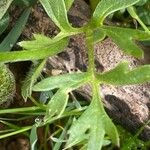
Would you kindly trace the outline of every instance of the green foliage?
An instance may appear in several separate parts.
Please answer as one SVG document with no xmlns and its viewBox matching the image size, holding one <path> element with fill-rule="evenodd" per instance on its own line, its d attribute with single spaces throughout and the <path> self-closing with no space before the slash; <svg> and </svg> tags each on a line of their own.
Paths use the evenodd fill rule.
<svg viewBox="0 0 150 150">
<path fill-rule="evenodd" d="M 4 15 L 9 7 L 13 0 L 1 0 L 0 3 L 0 21 Z"/>
<path fill-rule="evenodd" d="M 51 90 L 57 88 L 61 88 L 63 89 L 67 87 L 72 88 L 75 86 L 73 85 L 81 84 L 89 81 L 89 77 L 87 73 L 77 73 L 73 74 L 66 74 L 62 75 L 54 76 L 44 79 L 40 82 L 38 83 L 33 87 L 33 91 L 46 91 Z"/>
<path fill-rule="evenodd" d="M 137 4 L 136 2 L 136 6 L 142 6 L 149 0 L 140 0 Z"/>
<path fill-rule="evenodd" d="M 137 6 L 136 9 L 137 13 L 139 17 L 144 23 L 145 24 L 149 26 L 150 24 L 150 10 L 149 12 L 150 1 L 148 0 L 142 0 L 144 1 L 140 1 Z"/>
<path fill-rule="evenodd" d="M 92 20 L 93 22 L 91 23 L 95 23 L 97 25 L 101 25 L 106 17 L 110 14 L 116 11 L 121 9 L 126 8 L 138 2 L 140 0 L 124 0 L 120 1 L 116 0 L 101 0 L 98 4 L 93 14 L 93 20 Z"/>
<path fill-rule="evenodd" d="M 37 79 L 40 75 L 40 73 L 41 73 L 44 66 L 46 62 L 46 59 L 42 60 L 44 61 L 34 63 L 33 67 L 32 67 L 28 73 L 28 74 L 25 79 L 22 86 L 21 91 L 22 89 L 22 95 L 24 99 L 24 100 L 28 100 L 26 99 L 31 96 L 32 92 L 32 88 Z"/>
<path fill-rule="evenodd" d="M 2 18 L 0 21 L 0 35 L 3 33 L 9 24 L 9 14 L 7 12 Z"/>
<path fill-rule="evenodd" d="M 57 26 L 62 30 L 67 30 L 69 31 L 71 27 L 68 21 L 67 14 L 66 6 L 64 0 L 40 0 L 40 1 L 48 15 Z"/>
<path fill-rule="evenodd" d="M 104 141 L 104 137 L 106 133 L 112 140 L 112 143 L 119 146 L 119 137 L 116 128 L 110 119 L 105 112 L 100 99 L 99 100 L 100 95 L 99 94 L 99 89 L 98 92 L 96 87 L 93 92 L 93 96 L 92 101 L 90 105 L 86 111 L 82 114 L 78 120 L 73 123 L 70 130 L 69 131 L 70 137 L 67 143 L 67 144 L 66 148 L 71 147 L 80 142 L 85 140 L 87 141 L 88 139 L 88 143 L 87 150 L 97 150 L 101 149 Z"/>
<path fill-rule="evenodd" d="M 135 57 L 141 58 L 145 57 L 143 56 L 143 52 L 135 43 L 136 41 L 149 40 L 150 38 L 149 33 L 144 32 L 144 31 L 129 29 L 116 27 L 104 26 L 103 27 L 103 28 L 107 35 L 111 37 L 116 44 L 126 53 Z"/>
<path fill-rule="evenodd" d="M 97 74 L 97 77 L 99 80 L 101 82 L 113 85 L 127 85 L 138 84 L 143 83 L 147 81 L 150 81 L 150 65 L 146 65 L 138 67 L 132 70 L 129 69 L 129 65 L 128 62 L 123 62 L 125 63 L 120 63 L 117 67 L 112 70 L 109 71 L 102 74 Z"/>
<path fill-rule="evenodd" d="M 0 46 L 0 51 L 10 51 L 13 46 L 16 42 L 21 34 L 23 30 L 23 28 L 24 28 L 30 13 L 31 9 L 29 8 L 25 9 L 24 11 L 18 20 L 15 25 L 9 33 L 1 43 Z M 4 29 L 2 25 L 2 27 L 4 30 L 5 28 L 4 26 Z"/>
<path fill-rule="evenodd" d="M 10 52 L 0 52 L 0 62 L 3 63 L 31 60 L 34 64 L 28 74 L 22 86 L 22 95 L 26 101 L 28 97 L 35 103 L 36 107 L 0 110 L 0 114 L 9 113 L 21 113 L 29 119 L 29 114 L 34 116 L 39 116 L 42 118 L 40 122 L 35 122 L 34 126 L 24 127 L 19 127 L 15 128 L 15 131 L 12 131 L 0 136 L 2 138 L 17 134 L 31 129 L 30 139 L 31 145 L 31 149 L 35 149 L 35 144 L 37 140 L 37 136 L 36 131 L 38 127 L 44 126 L 54 122 L 56 120 L 70 116 L 76 116 L 68 132 L 69 136 L 66 143 L 66 149 L 76 145 L 81 145 L 83 149 L 92 150 L 99 150 L 104 146 L 110 144 L 117 146 L 119 146 L 119 136 L 116 127 L 106 113 L 101 100 L 99 84 L 124 85 L 143 83 L 150 81 L 150 66 L 148 65 L 140 66 L 131 70 L 129 68 L 127 62 L 121 63 L 115 68 L 107 72 L 98 74 L 95 70 L 94 57 L 94 44 L 103 40 L 106 36 L 111 37 L 116 44 L 126 53 L 139 58 L 143 57 L 143 52 L 137 45 L 135 41 L 141 41 L 150 39 L 149 31 L 137 16 L 132 6 L 140 0 L 124 0 L 120 1 L 116 0 L 102 0 L 94 4 L 95 9 L 93 12 L 92 18 L 86 26 L 79 28 L 73 28 L 68 20 L 67 13 L 73 2 L 73 0 L 39 0 L 51 20 L 57 25 L 60 30 L 59 34 L 56 37 L 52 38 L 47 37 L 41 34 L 34 34 L 34 40 L 30 41 L 23 41 L 18 44 L 23 47 L 23 50 Z M 84 33 L 86 36 L 86 42 L 88 51 L 89 61 L 87 72 L 79 73 L 66 74 L 44 78 L 40 82 L 36 83 L 38 77 L 39 77 L 48 57 L 53 56 L 63 51 L 65 47 L 67 47 L 70 36 L 74 35 Z M 121 9 L 127 9 L 131 16 L 139 22 L 145 31 L 118 27 L 114 26 L 103 25 L 105 18 L 111 14 Z M 90 105 L 85 108 L 81 105 L 80 109 L 75 108 L 74 104 L 69 105 L 69 93 L 87 83 L 91 86 L 92 92 L 92 99 Z M 47 103 L 44 105 L 39 103 L 31 97 L 32 91 L 44 92 L 53 90 L 55 89 L 55 94 L 49 98 Z M 24 25 L 30 12 L 26 11 L 25 16 L 20 18 L 22 20 L 24 17 L 25 21 L 19 21 L 20 33 L 22 29 L 21 26 Z M 10 3 L 5 4 L 0 11 L 4 10 L 6 12 L 10 4 Z M 10 50 L 10 47 L 1 46 L 1 51 Z M 3 86 L 3 81 L 7 80 L 7 76 L 3 75 L 1 86 Z M 6 37 L 8 43 L 8 39 L 12 39 L 12 32 L 9 33 L 10 38 Z M 14 44 L 20 34 L 18 34 L 12 42 Z M 0 17 L 3 21 L 4 12 Z M 33 4 L 28 3 L 27 6 Z M 16 33 L 16 27 L 14 32 Z M 31 1 L 23 1 L 27 2 Z"/>
<path fill-rule="evenodd" d="M 36 143 L 38 139 L 37 132 L 37 126 L 35 125 L 33 125 L 31 131 L 30 136 L 31 150 L 35 150 L 36 148 Z"/>
<path fill-rule="evenodd" d="M 38 49 L 38 45 L 33 45 L 32 49 L 28 51 L 26 50 L 21 51 L 19 52 L 20 51 L 6 52 L 1 52 L 0 55 L 0 62 L 6 63 L 7 62 L 13 62 L 22 61 L 33 60 L 46 58 L 57 54 L 58 53 L 62 51 L 62 49 L 66 47 L 68 43 L 68 38 L 65 38 L 59 41 L 56 41 L 51 43 L 51 41 L 48 45 L 44 43 L 42 43 L 42 44 L 39 48 L 38 50 L 37 47 Z M 22 45 L 23 47 L 24 42 L 19 45 Z M 42 52 L 41 50 L 42 47 Z"/>
<path fill-rule="evenodd" d="M 75 0 L 65 0 L 66 10 L 68 11 L 72 5 L 74 1 Z"/>
<path fill-rule="evenodd" d="M 26 7 L 30 7 L 35 4 L 38 0 L 14 0 L 13 2 L 15 3 L 13 4 L 23 7 L 21 6 Z"/>
<path fill-rule="evenodd" d="M 95 1 L 91 0 L 90 0 L 90 4 L 92 11 L 94 11 L 96 7 L 100 0 L 93 0 Z"/>
</svg>

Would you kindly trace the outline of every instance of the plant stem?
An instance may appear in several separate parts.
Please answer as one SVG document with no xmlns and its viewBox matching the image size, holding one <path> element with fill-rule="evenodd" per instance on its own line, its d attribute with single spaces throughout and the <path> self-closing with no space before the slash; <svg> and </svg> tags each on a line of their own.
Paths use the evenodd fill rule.
<svg viewBox="0 0 150 150">
<path fill-rule="evenodd" d="M 32 126 L 28 126 L 26 127 L 20 128 L 19 130 L 12 132 L 2 135 L 0 135 L 0 139 L 1 139 L 11 136 L 24 132 L 29 130 L 33 127 Z"/>
<path fill-rule="evenodd" d="M 130 15 L 135 19 L 136 19 L 146 32 L 150 34 L 150 32 L 148 28 L 147 27 L 139 17 L 136 13 L 136 12 L 133 6 L 129 7 L 127 9 Z"/>
<path fill-rule="evenodd" d="M 32 107 L 27 107 L 21 108 L 7 109 L 2 109 L 0 110 L 0 114 L 13 113 L 24 112 L 28 111 L 32 111 L 33 112 L 37 110 L 41 110 L 41 108 L 34 106 Z"/>
<path fill-rule="evenodd" d="M 95 70 L 94 57 L 94 46 L 93 35 L 93 31 L 89 29 L 87 29 L 86 34 L 86 42 L 88 50 L 88 54 L 89 62 L 88 61 L 89 65 L 88 72 L 92 75 L 94 75 Z"/>
</svg>

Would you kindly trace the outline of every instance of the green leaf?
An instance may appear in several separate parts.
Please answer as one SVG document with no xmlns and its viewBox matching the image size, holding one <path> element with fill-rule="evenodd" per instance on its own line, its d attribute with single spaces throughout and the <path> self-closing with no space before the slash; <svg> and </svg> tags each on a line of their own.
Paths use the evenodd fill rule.
<svg viewBox="0 0 150 150">
<path fill-rule="evenodd" d="M 67 46 L 68 42 L 68 38 L 63 38 L 65 39 L 62 39 L 58 41 L 52 42 L 54 43 L 49 42 L 49 43 L 50 44 L 46 43 L 46 46 L 44 42 L 43 41 L 43 45 L 38 47 L 37 45 L 36 45 L 32 47 L 33 49 L 28 51 L 26 50 L 21 51 L 5 52 L 0 52 L 0 62 L 6 63 L 8 62 L 12 62 L 23 61 L 32 60 L 45 59 L 43 58 L 49 57 L 55 55 L 60 52 Z M 32 42 L 31 40 L 31 44 L 32 46 Z M 29 41 L 28 44 L 30 44 Z"/>
<path fill-rule="evenodd" d="M 138 58 L 143 58 L 143 54 L 144 56 L 142 49 L 135 44 L 136 41 L 140 41 L 149 40 L 150 38 L 150 34 L 148 34 L 148 33 L 141 30 L 130 29 L 126 28 L 115 27 L 109 26 L 104 26 L 102 27 L 107 35 L 112 38 L 115 43 L 127 54 L 134 56 Z"/>
<path fill-rule="evenodd" d="M 66 10 L 68 11 L 71 7 L 74 1 L 75 0 L 65 0 Z"/>
<path fill-rule="evenodd" d="M 0 45 L 0 51 L 10 51 L 12 48 L 14 44 L 15 44 L 22 32 L 28 19 L 29 15 L 31 11 L 30 7 L 29 9 L 28 7 L 27 10 L 26 8 L 20 17 L 17 21 L 13 28 L 12 29 L 2 42 Z"/>
<path fill-rule="evenodd" d="M 149 26 L 150 26 L 150 14 L 149 7 L 138 7 L 137 9 L 137 13 L 139 17 L 144 23 L 145 24 Z"/>
<path fill-rule="evenodd" d="M 57 26 L 62 30 L 67 30 L 67 31 L 71 28 L 71 24 L 70 26 L 67 16 L 67 12 L 64 0 L 40 0 L 40 2 L 43 6 L 45 10 L 48 15 Z"/>
<path fill-rule="evenodd" d="M 76 73 L 72 74 L 66 74 L 55 76 L 49 77 L 44 79 L 40 82 L 36 84 L 33 88 L 33 91 L 46 91 L 51 90 L 56 88 L 60 88 L 69 87 L 76 85 L 76 84 L 88 82 L 89 78 L 89 77 L 87 73 Z"/>
<path fill-rule="evenodd" d="M 98 4 L 93 14 L 93 18 L 92 19 L 96 25 L 98 25 L 102 24 L 105 18 L 110 14 L 121 9 L 123 9 L 135 4 L 136 3 L 140 0 L 101 0 Z"/>
<path fill-rule="evenodd" d="M 105 112 L 105 111 L 99 98 L 99 94 L 97 91 L 93 96 L 93 97 L 92 101 L 90 105 L 81 116 L 79 119 L 74 122 L 69 131 L 69 139 L 66 146 L 66 149 L 70 147 L 74 146 L 74 145 L 86 140 L 88 143 L 87 150 L 100 150 L 102 147 L 104 139 L 105 134 L 107 134 L 111 139 L 113 144 L 119 145 L 119 139 L 118 134 L 116 128 L 110 119 Z"/>
<path fill-rule="evenodd" d="M 149 0 L 141 0 L 135 5 L 138 6 L 142 6 Z"/>
<path fill-rule="evenodd" d="M 0 134 L 0 139 L 1 139 L 12 136 L 19 134 L 20 134 L 27 131 L 31 129 L 31 127 L 30 126 L 26 126 L 26 127 L 19 128 L 13 132 L 8 133 L 1 135 Z"/>
<path fill-rule="evenodd" d="M 9 7 L 13 0 L 0 0 L 0 21 L 4 15 Z"/>
<path fill-rule="evenodd" d="M 101 74 L 97 74 L 97 77 L 101 83 L 104 83 L 114 85 L 126 85 L 137 84 L 144 83 L 148 81 L 150 81 L 150 65 L 146 65 L 140 66 L 131 70 L 130 71 L 129 64 L 128 62 L 123 62 L 121 63 L 115 68 L 107 72 Z"/>
<path fill-rule="evenodd" d="M 30 137 L 31 150 L 36 150 L 36 143 L 38 139 L 37 134 L 37 126 L 35 125 L 33 125 L 31 130 Z"/>
<path fill-rule="evenodd" d="M 90 6 L 92 10 L 92 13 L 94 11 L 96 7 L 100 0 L 89 0 L 90 2 Z"/>
<path fill-rule="evenodd" d="M 3 33 L 8 26 L 9 24 L 9 18 L 10 20 L 9 15 L 7 12 L 0 21 L 0 35 Z"/>
<path fill-rule="evenodd" d="M 43 69 L 46 62 L 46 59 L 45 59 L 41 61 L 36 64 L 35 65 L 35 66 L 31 68 L 24 81 L 21 89 L 21 92 L 24 99 L 26 101 L 29 96 L 31 96 L 32 92 L 32 88 L 34 83 L 35 83 L 37 79 L 40 75 L 42 70 Z"/>
<path fill-rule="evenodd" d="M 60 136 L 59 137 L 58 142 L 56 142 L 53 148 L 53 150 L 60 150 L 61 148 L 61 144 L 62 146 L 64 139 L 65 141 L 67 131 L 70 126 L 72 123 L 73 118 L 71 117 L 70 116 L 66 124 L 65 123 L 65 127 L 64 127 L 62 132 Z"/>
<path fill-rule="evenodd" d="M 44 122 L 45 122 L 51 118 L 52 117 L 56 115 L 58 117 L 60 117 L 64 111 L 66 107 L 68 100 L 69 96 L 68 93 L 70 90 L 69 91 L 66 87 L 66 89 L 61 89 L 57 91 L 57 92 L 51 99 L 47 105 L 46 110 L 46 114 L 44 118 Z"/>
<path fill-rule="evenodd" d="M 105 33 L 102 29 L 98 28 L 94 30 L 93 35 L 94 44 L 95 44 L 101 41 L 105 38 L 106 34 Z"/>
<path fill-rule="evenodd" d="M 17 5 L 22 6 L 20 7 L 26 6 L 24 7 L 29 7 L 35 4 L 37 4 L 35 3 L 39 0 L 14 0 L 14 4 Z"/>
<path fill-rule="evenodd" d="M 19 45 L 25 49 L 28 50 L 33 50 L 34 49 L 35 50 L 42 49 L 49 46 L 51 44 L 55 42 L 55 40 L 45 36 L 46 35 L 38 34 L 33 34 L 34 38 L 34 40 L 30 41 L 23 41 L 18 43 L 18 45 Z"/>
</svg>

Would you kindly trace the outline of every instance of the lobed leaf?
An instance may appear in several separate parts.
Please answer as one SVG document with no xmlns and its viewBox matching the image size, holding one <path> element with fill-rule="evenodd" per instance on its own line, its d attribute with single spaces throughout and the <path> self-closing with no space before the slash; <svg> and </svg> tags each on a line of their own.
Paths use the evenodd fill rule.
<svg viewBox="0 0 150 150">
<path fill-rule="evenodd" d="M 126 53 L 135 57 L 140 58 L 142 57 L 143 59 L 143 54 L 144 56 L 142 49 L 135 44 L 136 41 L 139 41 L 150 40 L 150 34 L 148 34 L 148 33 L 141 30 L 130 29 L 117 27 L 107 26 L 103 26 L 102 28 L 108 36 L 112 38 L 115 43 Z"/>
<path fill-rule="evenodd" d="M 44 118 L 44 122 L 45 122 L 51 118 L 52 117 L 56 115 L 58 117 L 60 117 L 64 111 L 67 105 L 68 100 L 69 96 L 69 94 L 68 96 L 69 91 L 66 87 L 66 89 L 62 89 L 58 90 L 54 96 L 53 96 L 49 102 L 46 107 L 46 114 Z"/>
<path fill-rule="evenodd" d="M 55 55 L 60 52 L 67 46 L 68 42 L 68 38 L 64 38 L 64 39 L 59 40 L 61 41 L 56 41 L 52 43 L 50 41 L 49 45 L 48 42 L 46 46 L 44 42 L 43 41 L 43 45 L 38 47 L 37 45 L 36 45 L 31 48 L 34 48 L 28 51 L 26 50 L 21 51 L 5 52 L 0 52 L 0 62 L 6 63 L 9 62 L 16 62 L 21 61 L 34 60 L 43 59 L 47 57 L 49 57 Z M 32 46 L 32 42 L 31 40 L 31 44 Z M 30 42 L 27 43 L 30 44 Z"/>
<path fill-rule="evenodd" d="M 103 108 L 99 98 L 99 94 L 97 92 L 93 97 L 92 101 L 90 105 L 81 116 L 79 119 L 74 122 L 69 131 L 69 139 L 66 146 L 66 149 L 70 147 L 74 146 L 74 145 L 86 140 L 88 143 L 87 150 L 100 150 L 102 147 L 104 141 L 104 137 L 106 133 L 111 139 L 113 144 L 119 145 L 119 139 L 118 134 L 116 128 L 110 119 L 105 112 L 104 108 Z"/>
<path fill-rule="evenodd" d="M 40 2 L 43 6 L 45 10 L 48 15 L 57 26 L 62 30 L 67 30 L 67 31 L 71 28 L 71 24 L 70 26 L 67 16 L 67 12 L 66 7 L 64 0 L 40 0 Z"/>
<path fill-rule="evenodd" d="M 49 46 L 50 44 L 54 43 L 53 39 L 50 38 L 45 36 L 46 35 L 38 34 L 33 34 L 34 38 L 34 40 L 30 41 L 23 41 L 18 43 L 18 45 L 19 45 L 25 49 L 28 50 L 33 50 L 34 49 L 35 50 L 42 49 Z"/>
<path fill-rule="evenodd" d="M 97 6 L 93 14 L 92 20 L 95 21 L 93 22 L 97 24 L 95 25 L 99 25 L 102 24 L 105 18 L 110 14 L 121 9 L 123 9 L 135 4 L 136 3 L 140 1 L 138 0 L 101 0 L 97 5 Z"/>
<path fill-rule="evenodd" d="M 76 73 L 72 74 L 66 74 L 55 76 L 49 77 L 44 79 L 40 82 L 35 85 L 34 84 L 33 91 L 47 91 L 57 88 L 62 88 L 71 87 L 77 84 L 79 84 L 83 83 L 88 82 L 89 78 L 88 74 L 86 73 Z"/>
<path fill-rule="evenodd" d="M 140 66 L 131 70 L 130 71 L 128 62 L 123 62 L 121 63 L 115 68 L 107 72 L 101 74 L 97 74 L 97 78 L 98 78 L 100 82 L 113 85 L 126 85 L 137 84 L 144 83 L 148 81 L 150 81 L 150 65 L 146 65 Z"/>
</svg>

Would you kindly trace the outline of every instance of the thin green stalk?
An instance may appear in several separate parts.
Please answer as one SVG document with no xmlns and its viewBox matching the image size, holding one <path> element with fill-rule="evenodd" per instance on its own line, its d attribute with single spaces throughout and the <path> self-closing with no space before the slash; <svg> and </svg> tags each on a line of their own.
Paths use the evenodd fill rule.
<svg viewBox="0 0 150 150">
<path fill-rule="evenodd" d="M 33 118 L 33 116 L 31 116 L 27 115 L 29 116 L 25 116 L 18 118 L 0 118 L 0 120 L 7 121 L 13 121 L 13 122 L 17 121 L 21 121 L 27 119 Z M 30 111 L 30 113 L 31 113 L 31 112 Z M 18 112 L 18 114 L 19 114 L 19 113 Z"/>
<path fill-rule="evenodd" d="M 48 143 L 47 139 L 50 128 L 49 130 L 49 124 L 47 124 L 45 128 L 44 141 L 44 150 L 48 149 L 47 148 L 47 144 Z"/>
<path fill-rule="evenodd" d="M 29 130 L 33 127 L 31 126 L 26 126 L 28 127 L 24 127 L 19 130 L 5 134 L 0 136 L 0 140 L 1 139 L 15 135 Z"/>
<path fill-rule="evenodd" d="M 93 35 L 93 31 L 89 29 L 87 29 L 86 34 L 86 41 L 88 52 L 88 57 L 89 61 L 88 64 L 89 62 L 88 67 L 89 65 L 88 72 L 92 75 L 94 75 L 95 70 L 94 57 L 94 44 Z"/>
<path fill-rule="evenodd" d="M 46 105 L 45 105 L 38 103 L 32 96 L 28 98 L 30 98 L 30 99 L 35 105 L 44 110 L 46 110 Z"/>
<path fill-rule="evenodd" d="M 136 13 L 136 12 L 133 6 L 131 6 L 127 8 L 128 11 L 131 16 L 135 19 L 136 19 L 146 32 L 150 34 L 150 32 L 148 28 L 147 27 L 139 17 Z"/>
<path fill-rule="evenodd" d="M 69 121 L 67 122 L 65 127 L 59 137 L 60 142 L 55 143 L 53 150 L 59 150 L 62 144 L 62 140 L 64 140 L 68 129 L 72 122 L 72 118 L 71 117 L 67 120 Z"/>
<path fill-rule="evenodd" d="M 32 111 L 33 112 L 37 110 L 41 110 L 41 108 L 34 106 L 33 107 L 29 107 L 17 108 L 11 109 L 13 108 L 9 109 L 2 109 L 0 110 L 0 114 L 13 113 L 17 113 L 21 112 Z"/>
<path fill-rule="evenodd" d="M 83 112 L 83 110 L 84 112 L 87 107 L 82 107 L 82 110 L 76 109 L 72 111 L 68 112 L 64 112 L 60 117 L 57 117 L 57 116 L 49 119 L 45 122 L 43 124 L 42 123 L 40 127 L 44 126 L 44 125 L 53 123 L 54 122 L 59 119 L 60 119 L 71 116 L 77 116 L 82 114 Z"/>
<path fill-rule="evenodd" d="M 88 27 L 86 25 L 85 27 L 77 28 L 72 28 L 72 30 L 67 32 L 66 31 L 62 31 L 57 35 L 53 38 L 53 43 L 54 43 L 61 40 L 61 39 L 75 35 L 84 33 L 84 31 L 85 33 Z"/>
</svg>

